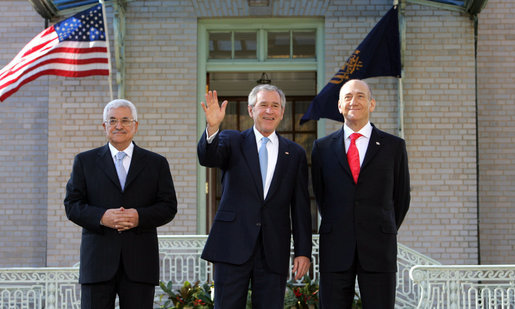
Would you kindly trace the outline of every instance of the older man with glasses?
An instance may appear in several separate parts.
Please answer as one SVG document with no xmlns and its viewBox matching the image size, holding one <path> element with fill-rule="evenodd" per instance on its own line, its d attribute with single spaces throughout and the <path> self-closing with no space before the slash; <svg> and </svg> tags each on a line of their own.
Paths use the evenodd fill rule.
<svg viewBox="0 0 515 309">
<path fill-rule="evenodd" d="M 156 228 L 171 221 L 177 212 L 177 201 L 169 165 L 163 156 L 138 147 L 132 140 L 138 128 L 137 113 L 136 107 L 129 100 L 113 100 L 104 107 L 103 124 L 108 143 L 101 147 L 78 154 L 75 158 L 70 179 L 67 184 L 64 203 L 67 218 L 83 228 L 80 255 L 81 309 L 113 309 L 118 294 L 121 309 L 152 309 L 155 289 L 159 281 L 159 257 L 157 233 Z"/>
</svg>

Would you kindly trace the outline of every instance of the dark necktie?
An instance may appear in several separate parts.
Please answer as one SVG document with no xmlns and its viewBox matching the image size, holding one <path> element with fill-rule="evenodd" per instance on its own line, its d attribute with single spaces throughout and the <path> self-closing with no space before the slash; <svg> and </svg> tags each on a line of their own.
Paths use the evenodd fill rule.
<svg viewBox="0 0 515 309">
<path fill-rule="evenodd" d="M 360 161 L 359 154 L 358 150 L 356 146 L 356 140 L 362 135 L 358 133 L 354 133 L 350 135 L 351 142 L 347 153 L 347 157 L 351 172 L 355 183 L 357 183 L 358 178 L 360 170 Z"/>
</svg>

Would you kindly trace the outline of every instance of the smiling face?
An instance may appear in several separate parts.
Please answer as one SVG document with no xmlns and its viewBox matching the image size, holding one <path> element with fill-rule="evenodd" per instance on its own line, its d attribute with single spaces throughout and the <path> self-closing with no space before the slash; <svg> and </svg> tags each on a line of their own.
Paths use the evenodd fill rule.
<svg viewBox="0 0 515 309">
<path fill-rule="evenodd" d="M 257 94 L 256 98 L 257 98 L 256 102 L 254 106 L 248 106 L 249 115 L 254 119 L 254 124 L 256 128 L 263 136 L 267 137 L 275 131 L 283 117 L 284 113 L 284 109 L 281 105 L 281 99 L 279 94 L 275 91 L 260 90 Z"/>
<path fill-rule="evenodd" d="M 340 112 L 343 116 L 347 125 L 356 132 L 368 123 L 370 114 L 375 108 L 375 101 L 371 96 L 370 90 L 367 84 L 360 80 L 350 80 L 342 86 L 338 103 L 338 107 Z"/>
<path fill-rule="evenodd" d="M 137 131 L 138 125 L 138 121 L 132 121 L 126 126 L 122 125 L 122 120 L 132 120 L 133 118 L 130 107 L 119 107 L 117 108 L 113 108 L 109 110 L 106 118 L 107 124 L 106 122 L 102 123 L 106 133 L 107 140 L 117 149 L 121 151 L 127 148 L 132 141 L 133 136 Z M 111 126 L 108 121 L 112 119 L 118 120 L 116 124 Z"/>
</svg>

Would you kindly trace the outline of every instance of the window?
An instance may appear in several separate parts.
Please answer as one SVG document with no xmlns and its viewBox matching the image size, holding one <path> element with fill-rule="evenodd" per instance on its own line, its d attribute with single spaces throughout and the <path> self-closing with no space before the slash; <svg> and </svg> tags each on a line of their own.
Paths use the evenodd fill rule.
<svg viewBox="0 0 515 309">
<path fill-rule="evenodd" d="M 272 28 L 270 29 L 247 30 L 241 31 L 226 31 L 212 30 L 208 31 L 208 39 L 209 43 L 208 60 L 227 59 L 252 59 L 256 60 L 287 59 L 316 59 L 316 41 L 317 29 L 287 30 L 276 30 Z"/>
<path fill-rule="evenodd" d="M 257 59 L 256 49 L 257 45 L 256 32 L 218 32 L 214 31 L 209 33 L 209 59 Z"/>
</svg>

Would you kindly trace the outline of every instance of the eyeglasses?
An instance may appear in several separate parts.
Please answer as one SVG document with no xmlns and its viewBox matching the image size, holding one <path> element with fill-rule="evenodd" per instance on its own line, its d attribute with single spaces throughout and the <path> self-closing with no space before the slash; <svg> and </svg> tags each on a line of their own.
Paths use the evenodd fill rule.
<svg viewBox="0 0 515 309">
<path fill-rule="evenodd" d="M 127 127 L 132 125 L 137 120 L 124 118 L 125 119 L 110 119 L 104 122 L 106 124 L 112 127 L 115 127 L 120 122 L 122 126 Z"/>
</svg>

